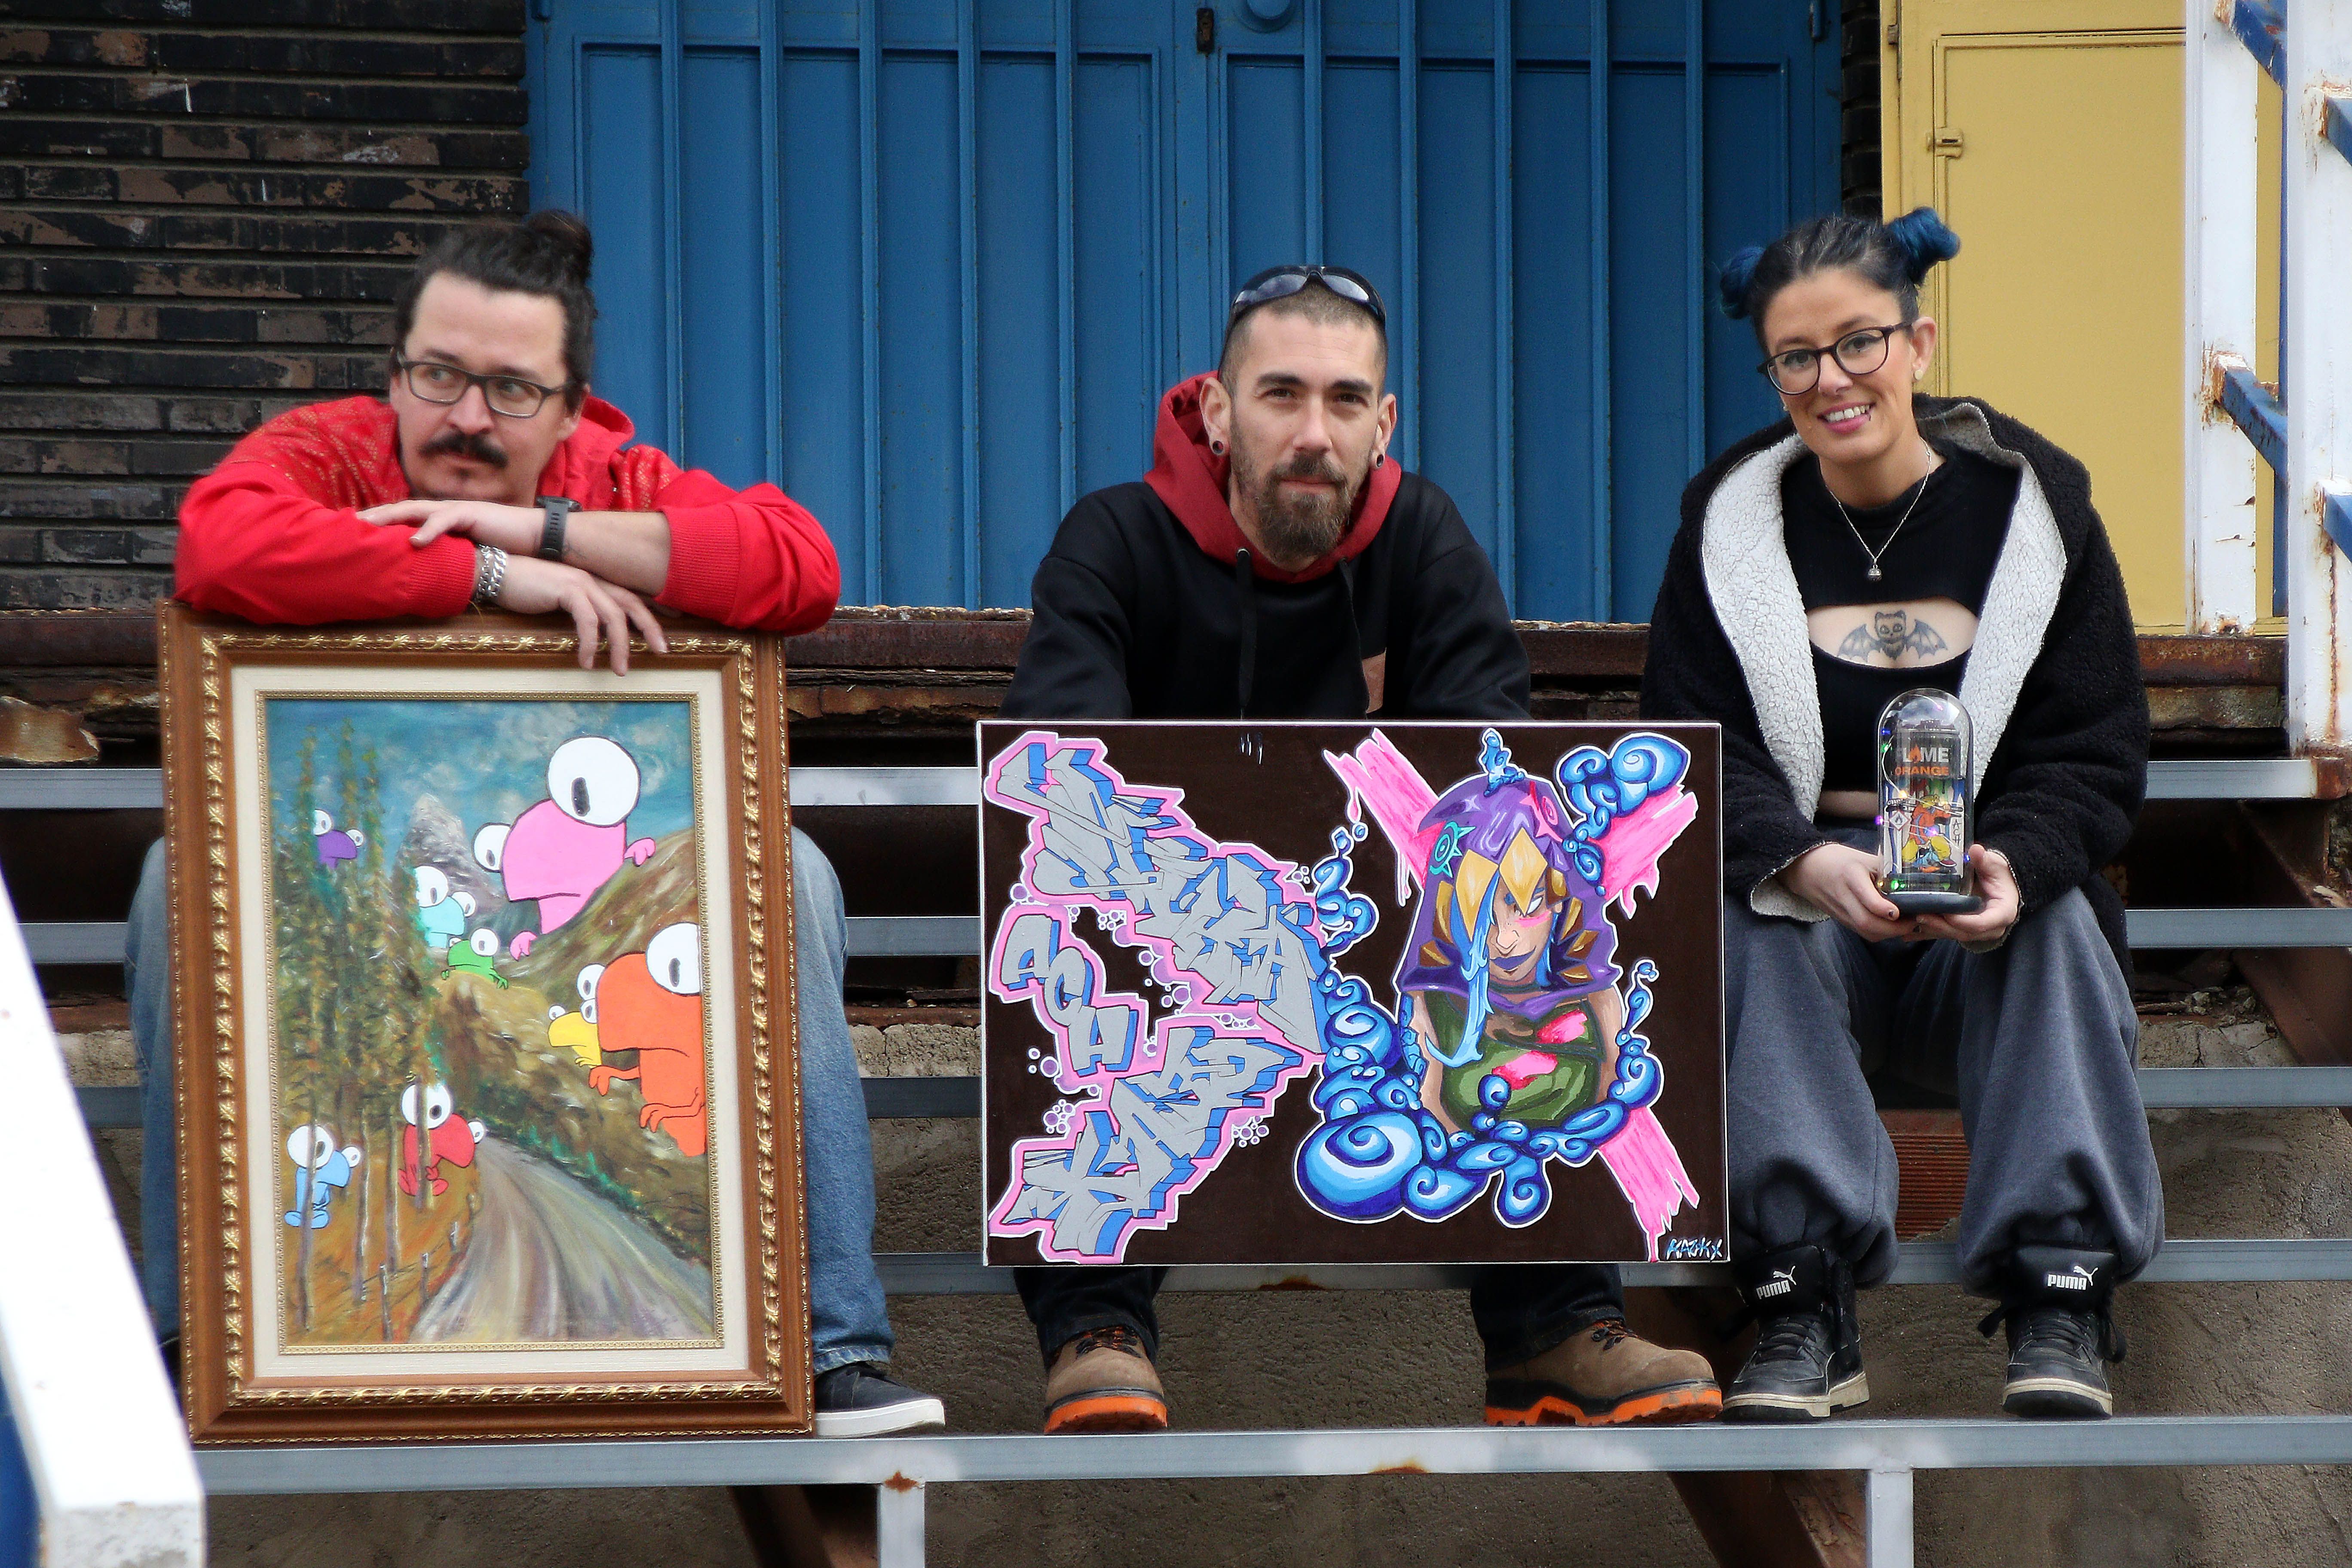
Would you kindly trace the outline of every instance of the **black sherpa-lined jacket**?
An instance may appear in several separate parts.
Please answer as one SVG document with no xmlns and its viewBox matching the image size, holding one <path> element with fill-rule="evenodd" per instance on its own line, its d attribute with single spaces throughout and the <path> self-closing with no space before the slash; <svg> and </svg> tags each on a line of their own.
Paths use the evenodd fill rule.
<svg viewBox="0 0 2352 1568">
<path fill-rule="evenodd" d="M 1986 595 L 1959 697 L 1973 723 L 1977 839 L 2006 856 L 2020 883 L 2022 918 L 2073 887 L 2083 888 L 2119 957 L 2125 953 L 2121 901 L 2099 872 L 2126 839 L 2144 796 L 2150 723 L 2134 630 L 2121 574 L 2092 500 L 2084 465 L 2028 427 L 1977 400 L 1916 397 L 1913 405 L 1922 431 L 2022 471 L 2008 535 Z M 1786 419 L 1729 448 L 1689 484 L 1653 618 L 1641 706 L 1645 717 L 1717 721 L 1722 727 L 1726 890 L 1761 913 L 1818 921 L 1825 914 L 1774 879 L 1779 871 L 1827 837 L 1813 826 L 1825 752 L 1806 617 L 1783 541 L 1780 479 L 1805 449 Z"/>
</svg>

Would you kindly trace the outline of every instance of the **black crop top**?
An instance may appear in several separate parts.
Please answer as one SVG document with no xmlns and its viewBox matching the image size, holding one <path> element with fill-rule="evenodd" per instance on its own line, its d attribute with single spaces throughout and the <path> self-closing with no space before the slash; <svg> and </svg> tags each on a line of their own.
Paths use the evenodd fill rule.
<svg viewBox="0 0 2352 1568">
<path fill-rule="evenodd" d="M 1818 459 L 1808 454 L 1784 471 L 1781 489 L 1785 543 L 1805 610 L 1944 598 L 1980 614 L 2020 484 L 2018 471 L 1961 449 L 1937 445 L 1944 462 L 1923 481 L 1925 490 L 1908 490 L 1884 507 L 1838 509 L 1822 479 Z M 1904 691 L 1925 686 L 1957 694 L 1966 670 L 1967 652 L 1935 659 L 1941 638 L 1919 627 L 1910 637 L 1928 642 L 1918 651 L 1934 661 L 1903 668 L 1872 666 L 1811 650 L 1825 744 L 1824 790 L 1875 790 L 1875 724 L 1888 701 Z M 1881 617 L 1874 628 L 1889 640 L 1905 635 L 1904 624 Z M 1871 557 L 1855 537 L 1857 531 L 1879 555 L 1880 581 L 1868 578 Z"/>
</svg>

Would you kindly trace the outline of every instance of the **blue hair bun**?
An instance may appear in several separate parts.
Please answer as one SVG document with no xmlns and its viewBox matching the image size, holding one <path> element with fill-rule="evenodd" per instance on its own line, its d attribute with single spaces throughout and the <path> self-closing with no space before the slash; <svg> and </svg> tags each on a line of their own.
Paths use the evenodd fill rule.
<svg viewBox="0 0 2352 1568">
<path fill-rule="evenodd" d="M 1885 224 L 1886 235 L 1905 259 L 1905 274 L 1913 284 L 1917 284 L 1935 265 L 1958 254 L 1961 241 L 1932 207 L 1923 205 Z"/>
<path fill-rule="evenodd" d="M 1749 313 L 1748 297 L 1757 268 L 1764 253 L 1760 247 L 1749 246 L 1737 252 L 1725 262 L 1719 276 L 1718 284 L 1723 310 L 1727 317 L 1736 320 L 1745 319 Z"/>
</svg>

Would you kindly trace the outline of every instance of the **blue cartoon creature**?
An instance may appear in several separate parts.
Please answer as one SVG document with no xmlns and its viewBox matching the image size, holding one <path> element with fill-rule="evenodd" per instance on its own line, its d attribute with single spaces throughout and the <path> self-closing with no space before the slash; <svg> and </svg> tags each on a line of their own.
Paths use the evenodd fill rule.
<svg viewBox="0 0 2352 1568">
<path fill-rule="evenodd" d="M 365 841 L 363 834 L 355 831 L 348 832 L 336 827 L 330 814 L 323 810 L 314 810 L 312 820 L 312 830 L 319 863 L 323 867 L 331 868 L 339 863 L 355 860 Z"/>
<path fill-rule="evenodd" d="M 283 1216 L 288 1226 L 300 1226 L 307 1205 L 310 1226 L 320 1229 L 329 1224 L 331 1201 L 334 1190 L 347 1186 L 362 1153 L 357 1145 L 338 1148 L 331 1129 L 320 1122 L 296 1127 L 288 1138 L 285 1149 L 295 1168 L 293 1208 Z"/>
<path fill-rule="evenodd" d="M 446 875 L 437 867 L 425 866 L 415 868 L 416 923 L 428 947 L 435 952 L 443 952 L 466 934 L 467 923 L 476 912 L 476 902 L 471 895 L 462 890 L 451 891 Z"/>
<path fill-rule="evenodd" d="M 501 989 L 508 989 L 509 982 L 494 968 L 494 961 L 499 951 L 499 942 L 494 931 L 486 927 L 476 930 L 466 942 L 450 942 L 446 952 L 446 965 L 441 974 L 446 977 L 457 972 L 465 972 L 490 980 Z"/>
</svg>

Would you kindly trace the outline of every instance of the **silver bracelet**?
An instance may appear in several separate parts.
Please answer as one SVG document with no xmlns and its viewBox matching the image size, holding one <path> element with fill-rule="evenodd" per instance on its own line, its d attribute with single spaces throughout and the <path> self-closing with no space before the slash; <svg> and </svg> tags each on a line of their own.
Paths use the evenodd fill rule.
<svg viewBox="0 0 2352 1568">
<path fill-rule="evenodd" d="M 509 552 L 496 546 L 478 545 L 478 571 L 471 602 L 478 605 L 496 605 L 507 572 L 509 559 Z"/>
</svg>

